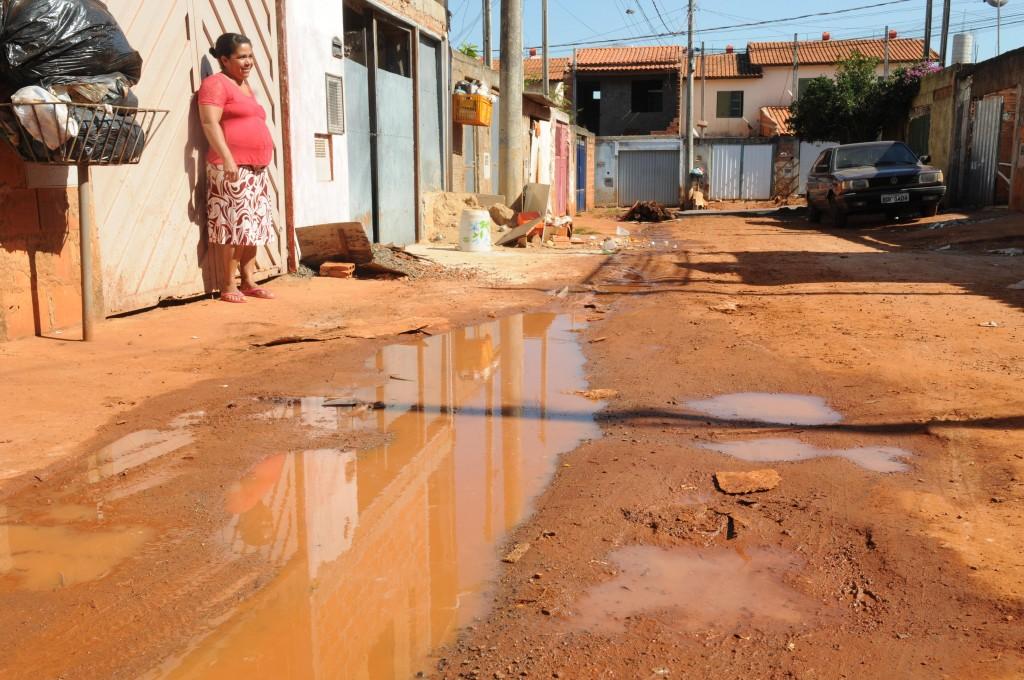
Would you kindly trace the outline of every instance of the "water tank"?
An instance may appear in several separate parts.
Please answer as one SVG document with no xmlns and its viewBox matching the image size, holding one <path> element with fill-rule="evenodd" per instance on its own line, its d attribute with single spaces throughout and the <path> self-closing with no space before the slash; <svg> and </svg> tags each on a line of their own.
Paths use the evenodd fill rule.
<svg viewBox="0 0 1024 680">
<path fill-rule="evenodd" d="M 973 33 L 959 33 L 954 35 L 953 39 L 952 56 L 952 63 L 957 63 L 970 64 L 974 63 L 975 43 Z"/>
</svg>

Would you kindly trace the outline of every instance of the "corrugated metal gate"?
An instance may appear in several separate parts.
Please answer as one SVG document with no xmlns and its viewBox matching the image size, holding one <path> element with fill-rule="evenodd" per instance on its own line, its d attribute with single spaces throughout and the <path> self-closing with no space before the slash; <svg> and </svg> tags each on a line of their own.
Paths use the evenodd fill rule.
<svg viewBox="0 0 1024 680">
<path fill-rule="evenodd" d="M 667 206 L 678 206 L 680 187 L 680 153 L 678 149 L 670 150 L 620 150 L 618 156 L 618 204 L 623 206 L 630 205 L 638 201 L 656 201 Z"/>
<path fill-rule="evenodd" d="M 578 137 L 576 144 L 576 211 L 579 213 L 585 212 L 586 208 L 587 170 L 587 150 L 585 137 Z"/>
<path fill-rule="evenodd" d="M 972 204 L 979 206 L 991 205 L 994 201 L 996 180 L 998 168 L 998 151 L 1003 103 L 1003 98 L 999 96 L 985 99 L 977 102 L 971 133 L 971 149 L 968 176 L 968 201 Z"/>
<path fill-rule="evenodd" d="M 257 98 L 267 110 L 269 126 L 277 149 L 270 171 L 275 223 L 281 238 L 258 253 L 257 268 L 262 277 L 283 272 L 287 245 L 281 211 L 284 199 L 281 165 L 280 91 L 277 68 L 277 20 L 273 4 L 230 0 L 108 0 L 107 5 L 145 61 L 144 73 L 137 92 L 144 106 L 169 109 L 170 115 L 139 166 L 94 169 L 96 206 L 102 266 L 104 312 L 108 315 L 149 307 L 164 299 L 195 296 L 215 289 L 218 279 L 216 258 L 208 257 L 205 221 L 205 145 L 193 96 L 203 77 L 218 69 L 207 53 L 212 41 L 227 29 L 220 17 L 232 18 L 230 29 L 246 33 L 254 42 L 256 66 L 250 82 Z"/>
<path fill-rule="evenodd" d="M 555 128 L 555 135 L 554 176 L 552 204 L 555 216 L 562 216 L 567 214 L 569 183 L 569 140 L 568 125 L 557 121 Z"/>
<path fill-rule="evenodd" d="M 716 200 L 766 200 L 771 198 L 774 157 L 774 147 L 770 144 L 716 143 L 711 142 L 705 148 L 710 147 L 710 153 L 705 153 L 709 160 L 709 198 Z"/>
</svg>

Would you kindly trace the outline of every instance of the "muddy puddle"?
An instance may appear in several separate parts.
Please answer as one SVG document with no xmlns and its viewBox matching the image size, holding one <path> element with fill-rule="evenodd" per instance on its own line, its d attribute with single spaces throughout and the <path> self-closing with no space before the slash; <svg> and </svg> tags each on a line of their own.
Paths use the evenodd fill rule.
<svg viewBox="0 0 1024 680">
<path fill-rule="evenodd" d="M 230 519 L 214 537 L 228 560 L 262 560 L 274 566 L 277 574 L 225 619 L 147 677 L 160 678 L 404 678 L 431 671 L 430 651 L 449 641 L 457 628 L 484 612 L 484 593 L 498 571 L 498 550 L 509 530 L 522 521 L 554 472 L 559 455 L 600 434 L 593 417 L 600 404 L 570 393 L 586 388 L 575 320 L 567 315 L 528 314 L 381 350 L 369 364 L 381 378 L 377 383 L 324 396 L 285 398 L 261 416 L 300 424 L 317 436 L 352 428 L 388 432 L 387 444 L 361 451 L 325 448 L 274 454 L 261 461 L 226 490 L 224 507 Z M 339 402 L 377 404 L 373 407 L 332 407 Z"/>
<path fill-rule="evenodd" d="M 665 625 L 684 631 L 712 630 L 741 631 L 747 627 L 765 628 L 774 625 L 794 627 L 809 622 L 822 606 L 789 584 L 801 565 L 797 557 L 780 549 L 763 547 L 744 549 L 716 548 L 686 548 L 668 549 L 652 546 L 629 546 L 613 551 L 608 561 L 619 571 L 613 579 L 591 589 L 576 605 L 569 624 L 575 629 L 610 635 L 623 630 L 634 615 L 654 616 Z"/>
<path fill-rule="evenodd" d="M 823 398 L 807 395 L 776 393 L 759 393 L 752 392 L 723 395 L 703 400 L 688 401 L 684 404 L 688 409 L 720 419 L 783 425 L 821 426 L 839 423 L 843 420 L 843 416 L 829 406 Z"/>
<path fill-rule="evenodd" d="M 867 470 L 883 473 L 906 472 L 910 467 L 906 460 L 913 456 L 910 452 L 900 448 L 883 446 L 870 446 L 841 449 L 820 448 L 791 438 L 780 438 L 776 439 L 759 439 L 740 441 L 705 443 L 698 445 L 704 449 L 719 452 L 742 460 L 754 462 L 793 462 L 825 457 L 836 457 L 845 459 Z"/>
</svg>

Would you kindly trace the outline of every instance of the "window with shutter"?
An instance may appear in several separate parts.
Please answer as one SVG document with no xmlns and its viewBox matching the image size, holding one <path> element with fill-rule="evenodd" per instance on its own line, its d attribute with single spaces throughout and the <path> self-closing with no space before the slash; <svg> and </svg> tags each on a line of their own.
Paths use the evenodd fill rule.
<svg viewBox="0 0 1024 680">
<path fill-rule="evenodd" d="M 343 84 L 343 80 L 340 76 L 326 75 L 327 122 L 327 133 L 340 135 L 345 133 L 344 89 Z"/>
</svg>

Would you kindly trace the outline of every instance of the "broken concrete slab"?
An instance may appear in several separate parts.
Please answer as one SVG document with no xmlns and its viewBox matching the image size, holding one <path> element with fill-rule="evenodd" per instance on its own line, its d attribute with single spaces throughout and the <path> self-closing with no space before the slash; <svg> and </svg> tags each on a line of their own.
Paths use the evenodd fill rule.
<svg viewBox="0 0 1024 680">
<path fill-rule="evenodd" d="M 714 473 L 714 479 L 719 490 L 724 493 L 734 495 L 763 492 L 776 488 L 781 483 L 781 477 L 778 472 L 772 469 L 764 469 L 744 472 L 728 472 L 720 471 Z"/>
</svg>

